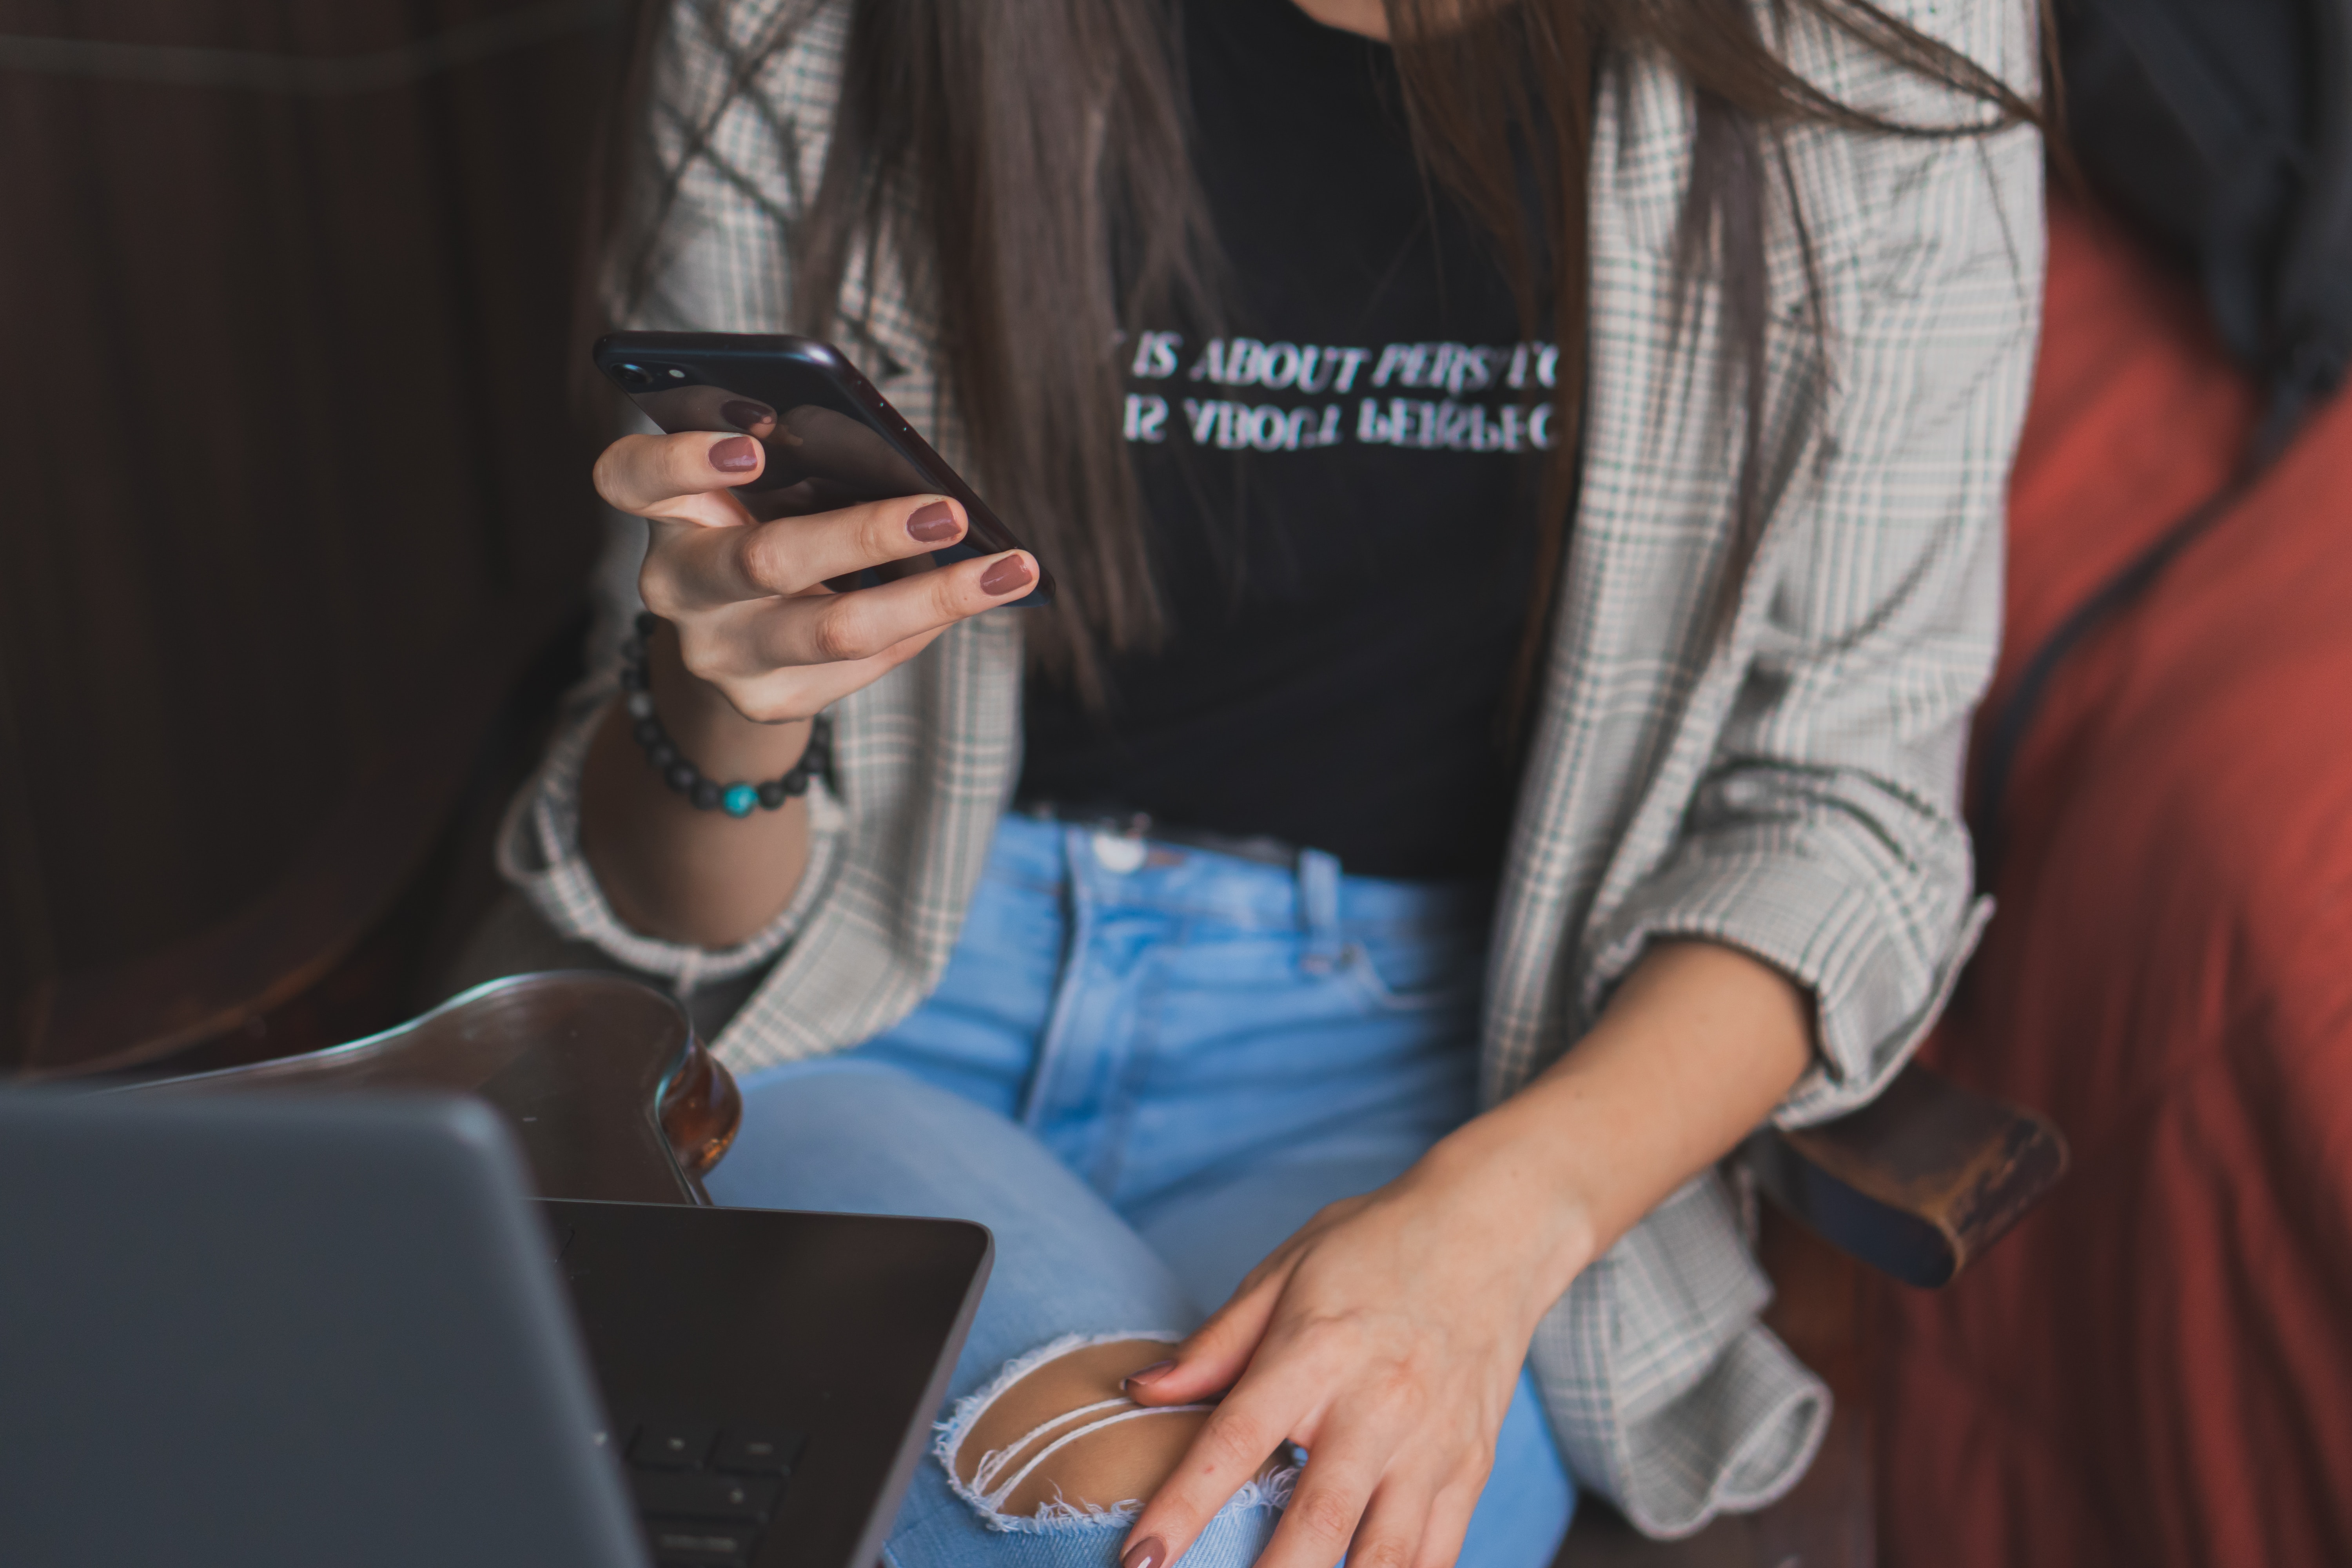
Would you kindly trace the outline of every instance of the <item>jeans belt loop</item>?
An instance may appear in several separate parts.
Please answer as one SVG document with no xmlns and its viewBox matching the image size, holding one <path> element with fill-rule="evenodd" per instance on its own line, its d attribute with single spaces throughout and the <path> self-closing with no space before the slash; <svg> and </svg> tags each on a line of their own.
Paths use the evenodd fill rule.
<svg viewBox="0 0 2352 1568">
<path fill-rule="evenodd" d="M 1307 942 L 1300 963 L 1308 973 L 1327 973 L 1339 966 L 1344 957 L 1339 921 L 1340 862 L 1328 852 L 1310 848 L 1299 852 L 1297 867 L 1300 926 Z"/>
</svg>

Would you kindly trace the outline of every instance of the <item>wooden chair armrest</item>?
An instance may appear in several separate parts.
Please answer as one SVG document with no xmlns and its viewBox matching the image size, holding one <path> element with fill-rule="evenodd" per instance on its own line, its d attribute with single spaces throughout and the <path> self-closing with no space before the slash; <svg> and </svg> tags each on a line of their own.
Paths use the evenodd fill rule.
<svg viewBox="0 0 2352 1568">
<path fill-rule="evenodd" d="M 499 1110 L 513 1130 L 544 1196 L 609 1201 L 707 1204 L 699 1178 L 723 1155 L 740 1123 L 741 1105 L 732 1077 L 698 1041 L 685 1012 L 674 999 L 630 978 L 593 972 L 551 972 L 508 977 L 476 988 L 394 1029 L 329 1049 L 197 1075 L 137 1083 L 115 1093 L 196 1094 L 269 1089 L 332 1092 L 420 1090 L 472 1094 Z"/>
<path fill-rule="evenodd" d="M 1789 1132 L 1767 1127 L 1748 1139 L 1738 1157 L 1774 1203 L 1840 1249 L 1896 1279 L 1925 1289 L 1944 1286 L 2044 1196 L 2065 1171 L 2068 1156 L 2064 1138 L 2045 1117 L 1973 1092 L 1914 1064 L 1906 1068 L 1871 1105 L 1836 1121 Z"/>
</svg>

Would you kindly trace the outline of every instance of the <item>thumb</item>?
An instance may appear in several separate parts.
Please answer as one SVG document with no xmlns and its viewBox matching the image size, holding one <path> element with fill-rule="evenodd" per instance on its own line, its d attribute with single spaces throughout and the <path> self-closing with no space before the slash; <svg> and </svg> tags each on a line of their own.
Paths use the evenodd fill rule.
<svg viewBox="0 0 2352 1568">
<path fill-rule="evenodd" d="M 1264 1336 L 1290 1271 L 1286 1266 L 1249 1280 L 1228 1302 L 1176 1348 L 1171 1359 L 1131 1373 L 1123 1382 L 1122 1390 L 1139 1404 L 1148 1406 L 1194 1403 L 1229 1388 L 1246 1368 Z"/>
</svg>

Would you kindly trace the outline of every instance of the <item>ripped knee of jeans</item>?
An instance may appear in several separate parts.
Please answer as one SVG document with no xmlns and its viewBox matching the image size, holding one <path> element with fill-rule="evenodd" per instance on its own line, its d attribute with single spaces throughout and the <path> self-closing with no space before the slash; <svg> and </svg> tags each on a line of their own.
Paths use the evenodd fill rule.
<svg viewBox="0 0 2352 1568">
<path fill-rule="evenodd" d="M 940 1428 L 935 1451 L 954 1489 L 992 1530 L 1013 1531 L 1121 1521 L 1131 1518 L 1179 1462 L 1212 1406 L 1205 1404 L 1146 1407 L 1127 1397 L 1120 1385 L 1127 1374 L 1164 1358 L 1177 1333 L 1147 1331 L 1059 1338 L 1009 1363 L 985 1387 L 961 1401 Z M 1282 1507 L 1294 1468 L 1270 1466 L 1234 1500 L 1234 1506 Z"/>
</svg>

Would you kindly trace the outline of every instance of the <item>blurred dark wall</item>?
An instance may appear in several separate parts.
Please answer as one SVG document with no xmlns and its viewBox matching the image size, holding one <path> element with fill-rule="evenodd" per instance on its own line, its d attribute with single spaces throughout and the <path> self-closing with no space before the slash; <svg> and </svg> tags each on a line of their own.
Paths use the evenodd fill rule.
<svg viewBox="0 0 2352 1568">
<path fill-rule="evenodd" d="M 617 79 L 622 1 L 117 0 L 106 5 L 0 0 L 0 1067 L 25 1052 L 58 982 L 165 948 L 262 899 L 361 781 L 400 748 L 440 745 L 430 715 L 466 689 L 473 648 L 577 595 L 593 542 L 584 439 L 571 398 L 576 262 L 597 119 Z"/>
</svg>

